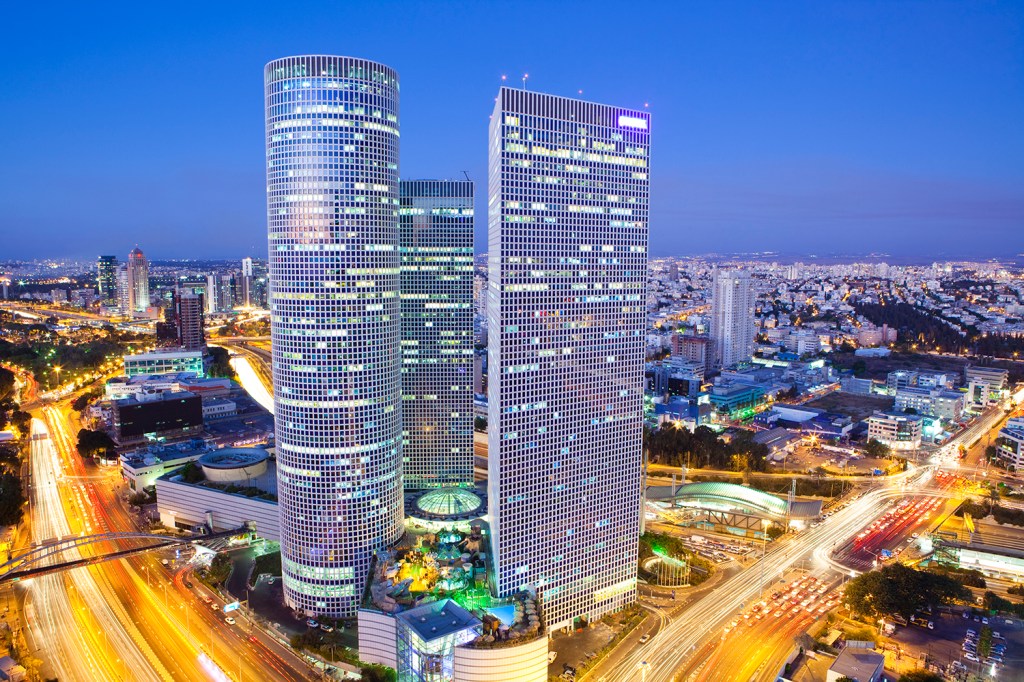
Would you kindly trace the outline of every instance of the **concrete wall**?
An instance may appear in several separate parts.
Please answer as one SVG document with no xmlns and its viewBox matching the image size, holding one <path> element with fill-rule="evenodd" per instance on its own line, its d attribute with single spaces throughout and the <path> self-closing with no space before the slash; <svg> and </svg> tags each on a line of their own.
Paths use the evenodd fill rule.
<svg viewBox="0 0 1024 682">
<path fill-rule="evenodd" d="M 488 649 L 473 648 L 468 646 L 456 647 L 454 651 L 454 681 L 459 682 L 546 682 L 548 678 L 548 639 L 544 636 L 530 642 L 517 646 Z"/>
<path fill-rule="evenodd" d="M 359 658 L 363 661 L 380 664 L 397 669 L 397 643 L 396 620 L 393 616 L 375 611 L 360 609 L 358 613 L 358 648 Z"/>
<path fill-rule="evenodd" d="M 156 483 L 157 502 L 161 520 L 165 526 L 172 527 L 178 522 L 184 521 L 194 525 L 207 523 L 207 513 L 212 515 L 214 530 L 226 530 L 241 527 L 245 521 L 255 521 L 257 535 L 271 541 L 280 541 L 280 531 L 277 502 L 251 498 L 194 485 L 158 479 Z"/>
</svg>

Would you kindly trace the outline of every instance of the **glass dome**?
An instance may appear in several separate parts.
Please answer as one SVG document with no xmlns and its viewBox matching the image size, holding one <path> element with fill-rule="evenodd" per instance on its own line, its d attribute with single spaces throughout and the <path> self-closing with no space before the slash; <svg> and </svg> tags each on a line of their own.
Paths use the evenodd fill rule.
<svg viewBox="0 0 1024 682">
<path fill-rule="evenodd" d="M 475 512 L 482 504 L 481 498 L 470 490 L 462 488 L 443 488 L 428 492 L 416 500 L 416 506 L 420 511 L 437 516 L 459 516 Z"/>
</svg>

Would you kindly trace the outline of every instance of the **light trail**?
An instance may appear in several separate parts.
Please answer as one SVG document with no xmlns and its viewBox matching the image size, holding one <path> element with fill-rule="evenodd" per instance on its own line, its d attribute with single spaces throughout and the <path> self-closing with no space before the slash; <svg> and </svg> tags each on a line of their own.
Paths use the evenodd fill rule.
<svg viewBox="0 0 1024 682">
<path fill-rule="evenodd" d="M 253 399 L 272 414 L 274 413 L 274 403 L 273 398 L 256 372 L 252 367 L 248 358 L 242 355 L 236 355 L 230 359 L 230 363 L 236 373 L 243 388 Z"/>
</svg>

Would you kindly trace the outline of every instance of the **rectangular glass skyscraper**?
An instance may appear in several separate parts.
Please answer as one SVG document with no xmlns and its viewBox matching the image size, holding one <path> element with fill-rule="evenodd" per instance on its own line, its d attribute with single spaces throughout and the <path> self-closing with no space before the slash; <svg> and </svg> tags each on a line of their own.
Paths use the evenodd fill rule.
<svg viewBox="0 0 1024 682">
<path fill-rule="evenodd" d="M 473 287 L 474 189 L 472 181 L 438 180 L 400 181 L 399 230 L 400 234 L 401 278 L 403 473 L 405 490 L 473 484 Z"/>
<path fill-rule="evenodd" d="M 542 595 L 544 619 L 549 629 L 567 625 L 580 616 L 593 618 L 635 600 L 641 500 L 641 437 L 649 197 L 649 113 L 502 87 L 490 123 L 489 174 L 489 301 L 489 501 L 497 591 L 504 596 L 523 586 L 535 586 Z"/>
</svg>

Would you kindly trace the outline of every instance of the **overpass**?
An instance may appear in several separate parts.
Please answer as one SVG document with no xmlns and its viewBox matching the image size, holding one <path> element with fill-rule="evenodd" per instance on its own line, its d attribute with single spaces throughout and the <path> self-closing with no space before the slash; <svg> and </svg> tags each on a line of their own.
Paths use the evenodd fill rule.
<svg viewBox="0 0 1024 682">
<path fill-rule="evenodd" d="M 34 577 L 122 558 L 157 549 L 180 545 L 197 544 L 256 531 L 253 522 L 247 522 L 243 527 L 211 534 L 183 536 L 172 536 L 132 532 L 108 533 L 58 538 L 25 548 L 11 550 L 5 563 L 0 564 L 0 585 Z M 50 561 L 70 551 L 105 542 L 139 542 L 147 542 L 145 546 L 137 546 L 59 561 Z"/>
</svg>

